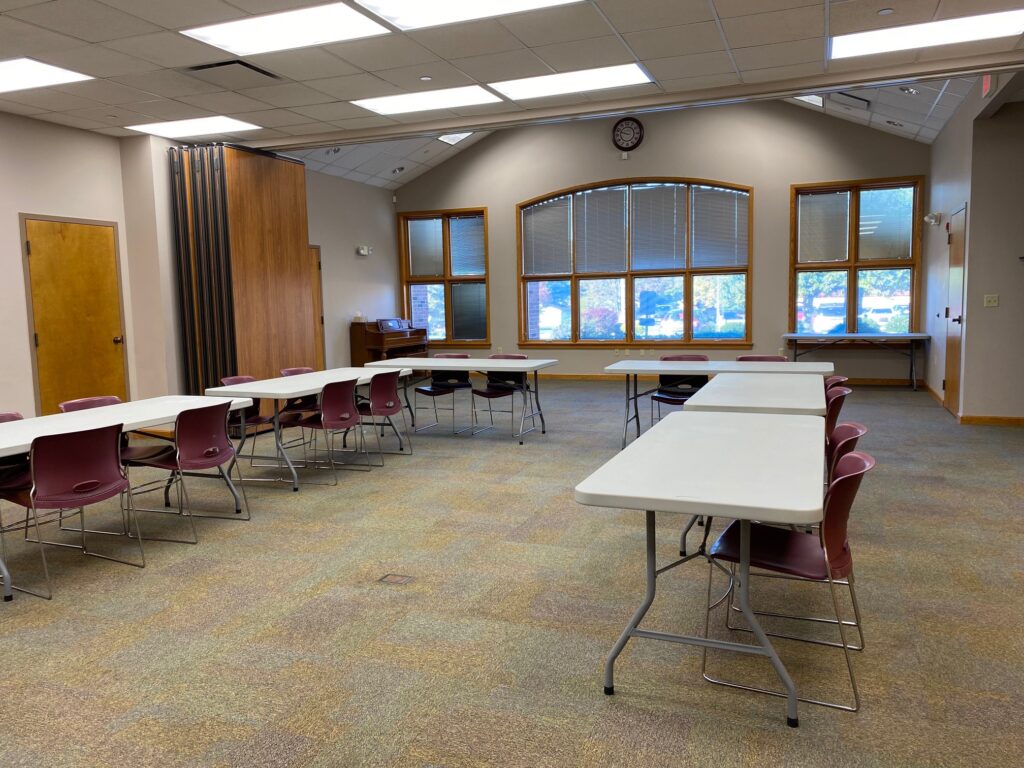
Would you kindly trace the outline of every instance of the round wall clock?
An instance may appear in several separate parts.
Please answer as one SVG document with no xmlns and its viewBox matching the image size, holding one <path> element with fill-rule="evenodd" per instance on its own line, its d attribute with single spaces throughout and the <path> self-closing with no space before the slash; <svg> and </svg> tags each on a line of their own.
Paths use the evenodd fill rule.
<svg viewBox="0 0 1024 768">
<path fill-rule="evenodd" d="M 616 122 L 613 128 L 612 134 L 612 138 L 614 146 L 621 151 L 629 151 L 638 147 L 642 142 L 644 135 L 644 130 L 640 121 L 634 118 L 623 118 Z"/>
</svg>

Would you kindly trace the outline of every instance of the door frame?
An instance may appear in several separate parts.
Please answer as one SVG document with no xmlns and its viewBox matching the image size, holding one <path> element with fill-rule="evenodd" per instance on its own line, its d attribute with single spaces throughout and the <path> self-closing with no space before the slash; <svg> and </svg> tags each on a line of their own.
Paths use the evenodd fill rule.
<svg viewBox="0 0 1024 768">
<path fill-rule="evenodd" d="M 318 352 L 319 358 L 318 362 L 322 362 L 324 368 L 326 368 L 326 333 L 324 299 L 323 282 L 322 253 L 321 245 L 309 243 L 308 246 L 308 252 L 316 251 L 317 257 L 317 268 L 315 280 L 316 285 L 316 289 L 320 296 L 320 312 L 319 317 L 315 319 L 319 324 L 320 343 Z"/>
<path fill-rule="evenodd" d="M 961 272 L 960 300 L 961 320 L 959 324 L 959 358 L 956 362 L 957 380 L 957 402 L 948 402 L 948 387 L 943 387 L 942 406 L 958 420 L 962 417 L 961 408 L 963 400 L 962 386 L 964 368 L 966 301 L 968 258 L 967 241 L 969 224 L 968 215 L 968 205 L 966 201 L 962 206 L 951 212 L 948 219 L 951 229 L 953 218 L 960 214 L 964 213 L 964 223 Z M 944 303 L 946 307 L 944 326 L 945 363 L 943 372 L 944 382 L 950 368 L 949 347 L 947 342 L 949 335 L 949 287 L 947 279 L 946 294 Z M 949 266 L 949 248 L 947 248 L 947 278 Z"/>
<path fill-rule="evenodd" d="M 19 222 L 20 248 L 22 256 L 22 265 L 26 302 L 28 341 L 31 356 L 32 380 L 36 413 L 40 414 L 41 406 L 37 354 L 34 339 L 36 325 L 32 295 L 30 257 L 28 250 L 27 221 L 32 220 L 62 223 L 112 227 L 114 239 L 114 257 L 118 291 L 118 306 L 121 334 L 125 341 L 121 346 L 125 383 L 125 392 L 130 401 L 132 397 L 132 384 L 127 352 L 128 341 L 125 328 L 124 289 L 121 260 L 119 222 L 19 212 Z"/>
</svg>

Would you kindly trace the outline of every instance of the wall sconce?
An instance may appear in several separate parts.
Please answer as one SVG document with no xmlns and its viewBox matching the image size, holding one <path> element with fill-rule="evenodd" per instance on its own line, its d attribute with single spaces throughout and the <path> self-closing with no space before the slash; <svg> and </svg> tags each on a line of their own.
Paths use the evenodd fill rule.
<svg viewBox="0 0 1024 768">
<path fill-rule="evenodd" d="M 942 219 L 942 213 L 939 212 L 927 213 L 923 218 L 923 221 L 927 224 L 933 226 L 937 226 L 941 223 Z"/>
</svg>

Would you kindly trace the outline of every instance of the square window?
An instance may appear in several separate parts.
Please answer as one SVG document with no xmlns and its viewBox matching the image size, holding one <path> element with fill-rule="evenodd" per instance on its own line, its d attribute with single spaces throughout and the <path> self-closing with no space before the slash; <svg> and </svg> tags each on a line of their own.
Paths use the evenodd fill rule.
<svg viewBox="0 0 1024 768">
<path fill-rule="evenodd" d="M 412 284 L 410 288 L 411 310 L 411 320 L 413 327 L 427 328 L 427 336 L 429 340 L 444 340 L 446 336 L 446 313 L 444 284 Z"/>
<path fill-rule="evenodd" d="M 850 191 L 820 193 L 800 193 L 797 198 L 797 225 L 798 229 L 797 258 L 799 263 L 820 262 L 839 262 L 848 260 Z"/>
<path fill-rule="evenodd" d="M 482 340 L 487 338 L 486 295 L 486 287 L 484 283 L 470 282 L 451 283 L 452 338 L 458 340 Z"/>
<path fill-rule="evenodd" d="M 538 280 L 525 283 L 526 328 L 526 338 L 530 340 L 551 341 L 570 341 L 572 337 L 572 315 L 571 280 Z"/>
<path fill-rule="evenodd" d="M 914 186 L 860 190 L 859 196 L 859 233 L 858 260 L 912 259 L 912 247 L 914 200 Z"/>
<path fill-rule="evenodd" d="M 847 333 L 848 271 L 842 269 L 823 271 L 801 271 L 797 273 L 796 332 L 825 335 Z"/>
<path fill-rule="evenodd" d="M 693 275 L 693 331 L 692 335 L 694 339 L 746 339 L 746 273 L 734 274 L 709 274 Z"/>
<path fill-rule="evenodd" d="M 682 275 L 671 276 L 634 278 L 634 339 L 638 341 L 649 340 L 682 340 L 685 335 L 685 280 Z"/>
<path fill-rule="evenodd" d="M 410 273 L 415 276 L 443 276 L 444 270 L 442 218 L 432 218 L 430 219 L 409 219 L 408 224 L 408 242 Z"/>
<path fill-rule="evenodd" d="M 580 311 L 579 326 L 579 339 L 584 340 L 618 340 L 625 339 L 625 280 L 621 278 L 579 280 Z"/>
<path fill-rule="evenodd" d="M 905 333 L 909 331 L 912 282 L 911 270 L 907 268 L 899 269 L 862 269 L 857 272 L 857 331 L 864 333 Z"/>
</svg>

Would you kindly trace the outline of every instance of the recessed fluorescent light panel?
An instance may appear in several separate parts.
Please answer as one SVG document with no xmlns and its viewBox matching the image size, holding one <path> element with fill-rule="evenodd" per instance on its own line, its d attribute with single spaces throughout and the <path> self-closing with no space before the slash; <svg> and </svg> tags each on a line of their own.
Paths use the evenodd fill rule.
<svg viewBox="0 0 1024 768">
<path fill-rule="evenodd" d="M 564 94 L 613 88 L 650 82 L 649 78 L 636 63 L 577 71 L 492 83 L 491 87 L 513 100 L 529 99 Z"/>
<path fill-rule="evenodd" d="M 454 145 L 460 142 L 466 138 L 472 135 L 472 132 L 465 132 L 461 133 L 448 134 L 437 137 L 440 141 L 450 145 Z"/>
<path fill-rule="evenodd" d="M 214 116 L 199 118 L 130 126 L 125 126 L 130 130 L 141 132 L 168 138 L 181 138 L 233 133 L 259 129 L 260 126 L 224 116 Z"/>
<path fill-rule="evenodd" d="M 794 100 L 803 102 L 820 108 L 823 107 L 823 97 L 819 95 L 802 95 L 793 97 Z"/>
<path fill-rule="evenodd" d="M 831 58 L 836 59 L 997 38 L 1024 35 L 1024 10 L 1015 10 L 883 29 L 831 37 Z"/>
<path fill-rule="evenodd" d="M 402 30 L 416 29 L 563 5 L 578 3 L 582 0 L 355 0 L 358 4 Z"/>
<path fill-rule="evenodd" d="M 94 79 L 90 76 L 25 58 L 18 58 L 0 62 L 0 92 L 8 92 L 68 83 Z"/>
<path fill-rule="evenodd" d="M 384 115 L 459 107 L 497 102 L 502 100 L 478 85 L 469 86 L 364 99 L 354 101 L 350 103 L 363 108 Z"/>
<path fill-rule="evenodd" d="M 185 30 L 182 33 L 197 40 L 242 56 L 319 45 L 334 42 L 387 34 L 390 30 L 342 3 L 319 6 L 248 18 L 240 20 Z"/>
</svg>

